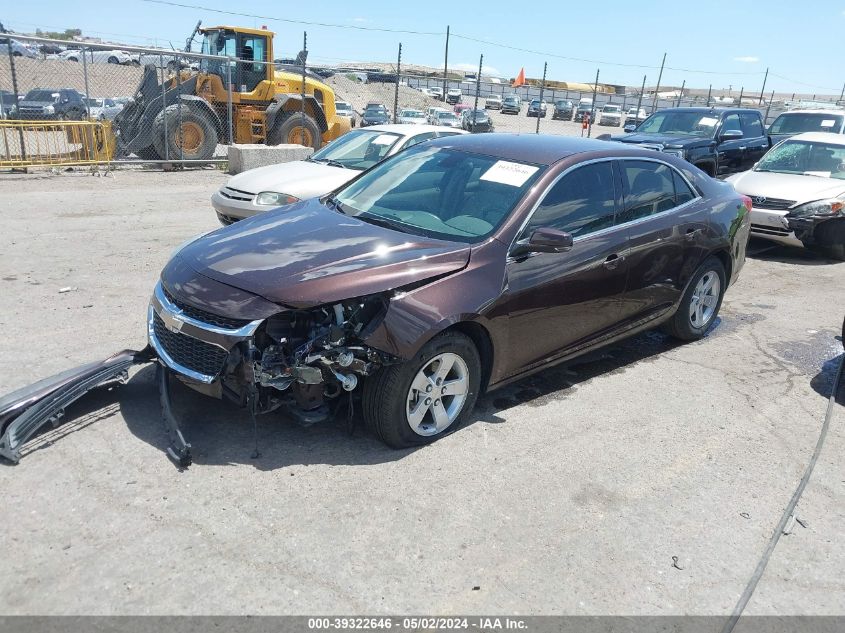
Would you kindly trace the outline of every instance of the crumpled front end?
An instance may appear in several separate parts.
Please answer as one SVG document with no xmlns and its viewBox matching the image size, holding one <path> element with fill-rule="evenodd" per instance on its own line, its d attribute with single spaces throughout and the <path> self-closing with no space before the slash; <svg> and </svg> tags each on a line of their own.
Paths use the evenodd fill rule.
<svg viewBox="0 0 845 633">
<path fill-rule="evenodd" d="M 319 421 L 327 412 L 326 401 L 356 388 L 361 378 L 394 361 L 391 356 L 365 345 L 362 341 L 380 322 L 387 310 L 387 299 L 380 295 L 348 300 L 309 309 L 283 309 L 270 317 L 250 321 L 224 317 L 201 310 L 175 297 L 159 282 L 156 287 L 148 310 L 148 338 L 160 361 L 188 385 L 208 395 L 226 399 L 242 406 L 254 407 L 254 413 L 265 413 L 283 407 L 303 422 Z"/>
</svg>

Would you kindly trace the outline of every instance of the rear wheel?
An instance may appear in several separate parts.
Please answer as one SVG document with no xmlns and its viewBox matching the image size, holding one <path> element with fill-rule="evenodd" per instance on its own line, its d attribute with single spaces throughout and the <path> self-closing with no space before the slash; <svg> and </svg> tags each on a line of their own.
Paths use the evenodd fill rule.
<svg viewBox="0 0 845 633">
<path fill-rule="evenodd" d="M 307 115 L 300 112 L 289 112 L 280 114 L 267 138 L 267 145 L 292 144 L 298 144 L 316 149 L 320 149 L 322 142 L 319 128 L 315 120 Z"/>
<path fill-rule="evenodd" d="M 410 360 L 402 364 L 385 367 L 364 382 L 363 411 L 367 428 L 392 448 L 404 448 L 428 444 L 460 427 L 471 414 L 479 392 L 481 373 L 479 353 L 471 340 L 460 332 L 446 332 L 432 339 Z"/>
<path fill-rule="evenodd" d="M 114 56 L 110 56 L 107 61 L 110 64 L 118 64 L 119 62 L 119 60 Z"/>
<path fill-rule="evenodd" d="M 179 104 L 169 106 L 157 115 L 153 124 L 153 140 L 155 149 L 159 156 L 177 160 L 181 159 L 190 160 L 204 160 L 212 157 L 218 142 L 218 133 L 215 125 L 206 114 L 188 105 L 181 104 L 181 114 Z"/>
<path fill-rule="evenodd" d="M 720 260 L 714 257 L 709 257 L 699 268 L 691 279 L 682 297 L 679 308 L 671 320 L 664 325 L 665 331 L 673 337 L 687 341 L 697 340 L 702 338 L 718 314 L 727 284 L 725 270 Z"/>
</svg>

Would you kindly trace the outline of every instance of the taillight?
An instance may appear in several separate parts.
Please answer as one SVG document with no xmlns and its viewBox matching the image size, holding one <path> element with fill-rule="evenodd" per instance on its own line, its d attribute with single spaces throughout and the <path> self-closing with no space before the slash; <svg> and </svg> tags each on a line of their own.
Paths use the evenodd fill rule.
<svg viewBox="0 0 845 633">
<path fill-rule="evenodd" d="M 752 209 L 752 200 L 751 198 L 747 196 L 741 195 L 741 200 L 749 213 Z"/>
</svg>

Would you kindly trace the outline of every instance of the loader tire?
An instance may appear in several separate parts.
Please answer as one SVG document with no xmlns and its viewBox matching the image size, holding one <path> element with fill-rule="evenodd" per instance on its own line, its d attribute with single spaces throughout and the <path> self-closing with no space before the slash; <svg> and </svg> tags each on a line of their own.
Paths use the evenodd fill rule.
<svg viewBox="0 0 845 633">
<path fill-rule="evenodd" d="M 151 160 L 149 161 L 161 160 L 161 157 L 158 153 L 154 146 L 151 145 L 144 148 L 139 149 L 134 152 L 140 160 Z"/>
<path fill-rule="evenodd" d="M 153 143 L 155 150 L 161 158 L 166 157 L 171 160 L 205 160 L 212 157 L 218 143 L 218 133 L 215 123 L 204 113 L 186 104 L 181 104 L 181 117 L 179 104 L 174 104 L 166 108 L 157 115 L 153 124 Z M 165 127 L 167 134 L 165 138 Z"/>
<path fill-rule="evenodd" d="M 316 150 L 322 146 L 322 139 L 318 125 L 314 119 L 307 115 L 300 112 L 281 113 L 273 128 L 267 137 L 266 145 L 293 144 L 299 144 L 312 147 Z"/>
</svg>

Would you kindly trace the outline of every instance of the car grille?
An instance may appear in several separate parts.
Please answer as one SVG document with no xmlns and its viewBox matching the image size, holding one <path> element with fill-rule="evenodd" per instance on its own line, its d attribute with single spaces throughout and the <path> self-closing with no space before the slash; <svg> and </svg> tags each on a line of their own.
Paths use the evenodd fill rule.
<svg viewBox="0 0 845 633">
<path fill-rule="evenodd" d="M 772 210 L 786 210 L 793 206 L 796 202 L 796 201 L 773 198 L 765 198 L 765 200 L 758 202 L 752 196 L 752 202 L 753 208 L 767 209 Z"/>
<path fill-rule="evenodd" d="M 234 200 L 246 202 L 251 202 L 254 198 L 254 194 L 226 186 L 221 188 L 220 193 L 223 197 Z"/>
<path fill-rule="evenodd" d="M 766 225 L 752 224 L 751 225 L 751 232 L 762 235 L 766 235 L 786 237 L 790 235 L 790 231 L 784 228 Z"/>
<path fill-rule="evenodd" d="M 216 376 L 222 370 L 228 355 L 226 351 L 216 346 L 183 334 L 170 332 L 159 315 L 154 313 L 153 318 L 153 327 L 155 336 L 158 342 L 174 362 L 186 368 L 207 376 Z"/>
<path fill-rule="evenodd" d="M 179 308 L 186 316 L 208 324 L 227 329 L 238 329 L 250 323 L 250 321 L 219 316 L 187 304 L 176 298 L 162 285 L 162 290 L 167 300 Z"/>
</svg>

